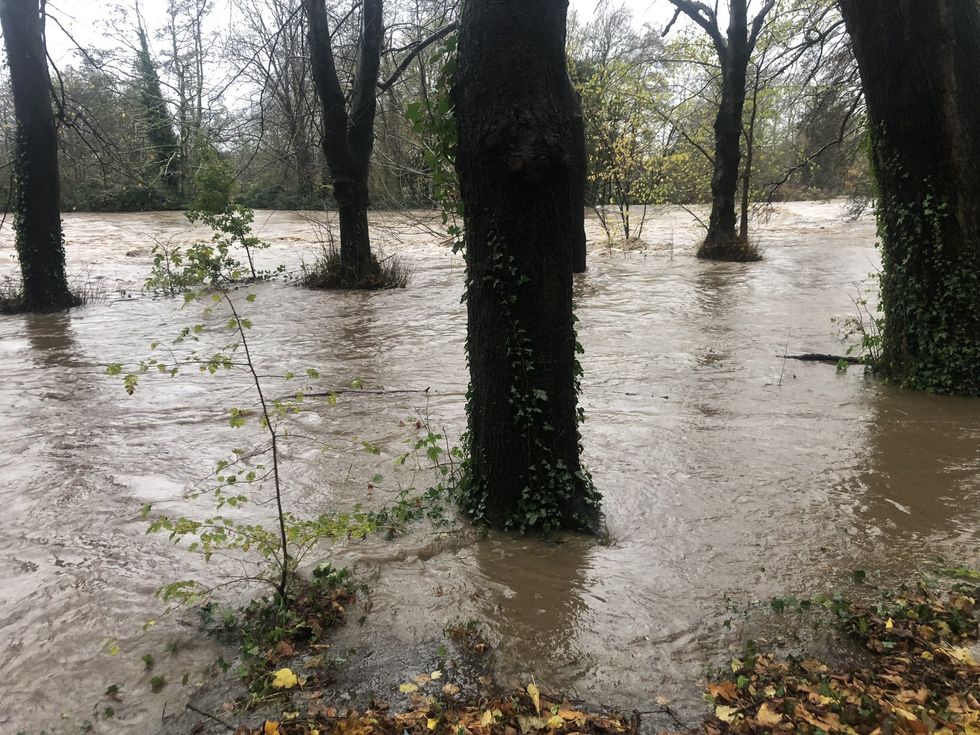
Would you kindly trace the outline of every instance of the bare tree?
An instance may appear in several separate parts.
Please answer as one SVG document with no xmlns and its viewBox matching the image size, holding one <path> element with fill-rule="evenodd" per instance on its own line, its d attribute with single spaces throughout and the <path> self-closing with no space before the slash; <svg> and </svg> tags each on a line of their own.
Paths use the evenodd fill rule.
<svg viewBox="0 0 980 735">
<path fill-rule="evenodd" d="M 776 5 L 775 0 L 767 0 L 750 22 L 748 11 L 749 0 L 728 0 L 728 30 L 723 34 L 718 14 L 718 2 L 712 7 L 696 0 L 670 0 L 677 10 L 664 32 L 665 36 L 682 13 L 699 26 L 711 39 L 720 64 L 721 74 L 721 95 L 714 126 L 715 137 L 712 186 L 712 206 L 707 235 L 698 252 L 699 257 L 717 260 L 745 260 L 758 259 L 757 252 L 742 239 L 737 231 L 736 199 L 739 182 L 744 107 L 746 103 L 748 66 L 767 17 Z"/>
</svg>

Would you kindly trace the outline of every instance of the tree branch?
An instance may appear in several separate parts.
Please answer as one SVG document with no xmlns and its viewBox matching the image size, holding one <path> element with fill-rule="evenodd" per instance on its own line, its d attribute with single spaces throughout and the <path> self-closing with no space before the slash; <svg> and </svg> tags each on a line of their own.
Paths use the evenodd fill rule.
<svg viewBox="0 0 980 735">
<path fill-rule="evenodd" d="M 414 46 L 409 54 L 404 57 L 392 74 L 387 80 L 378 84 L 379 91 L 383 93 L 392 87 L 413 61 L 425 48 L 447 36 L 458 29 L 458 23 L 454 22 L 437 31 Z"/>
</svg>

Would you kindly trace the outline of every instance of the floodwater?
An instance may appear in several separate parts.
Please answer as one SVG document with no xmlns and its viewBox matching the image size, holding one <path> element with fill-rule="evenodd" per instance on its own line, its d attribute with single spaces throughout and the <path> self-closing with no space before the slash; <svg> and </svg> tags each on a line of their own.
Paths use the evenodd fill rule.
<svg viewBox="0 0 980 735">
<path fill-rule="evenodd" d="M 844 221 L 838 203 L 784 205 L 755 232 L 766 259 L 756 264 L 703 264 L 690 255 L 698 230 L 681 210 L 658 211 L 638 252 L 596 250 L 576 290 L 584 355 L 585 458 L 605 499 L 608 545 L 575 538 L 557 542 L 421 528 L 395 540 L 342 541 L 317 552 L 369 583 L 370 613 L 341 632 L 338 645 L 376 656 L 441 639 L 447 623 L 474 620 L 483 624 L 495 647 L 494 666 L 501 681 L 530 680 L 600 702 L 644 710 L 666 696 L 688 717 L 697 713 L 699 678 L 724 661 L 737 635 L 721 625 L 731 611 L 784 593 L 810 594 L 842 586 L 856 568 L 900 576 L 943 559 L 975 565 L 980 559 L 980 401 L 911 394 L 880 385 L 855 369 L 839 375 L 833 366 L 786 361 L 786 353 L 842 351 L 831 318 L 853 313 L 852 300 L 877 264 L 871 220 Z M 146 534 L 139 507 L 205 517 L 208 498 L 183 498 L 220 460 L 261 440 L 259 429 L 231 429 L 226 410 L 253 401 L 244 375 L 148 376 L 130 397 L 105 365 L 146 358 L 152 341 L 167 343 L 183 326 L 226 320 L 172 300 L 139 295 L 153 243 L 205 236 L 174 213 L 65 216 L 70 271 L 101 282 L 109 298 L 66 315 L 0 317 L 0 505 L 0 732 L 78 732 L 88 720 L 97 732 L 167 732 L 161 715 L 180 711 L 222 649 L 199 634 L 189 613 L 165 614 L 155 592 L 162 584 L 190 577 L 214 584 L 250 570 L 238 560 L 218 555 L 210 564 L 163 537 Z M 355 505 L 380 506 L 414 481 L 409 466 L 395 468 L 419 412 L 454 439 L 462 429 L 465 384 L 463 265 L 416 216 L 377 216 L 375 239 L 415 271 L 408 289 L 381 293 L 314 293 L 281 282 L 253 286 L 257 301 L 240 306 L 253 322 L 250 347 L 263 375 L 319 370 L 319 380 L 265 378 L 268 392 L 337 388 L 359 378 L 369 394 L 341 394 L 335 406 L 312 403 L 291 422 L 283 470 L 289 503 L 301 514 Z M 304 215 L 259 213 L 256 224 L 272 247 L 258 255 L 263 266 L 309 260 L 317 230 Z M 3 229 L 1 273 L 14 273 L 10 232 Z M 268 519 L 268 502 L 242 509 L 245 518 Z M 167 687 L 150 694 L 152 676 L 166 676 Z M 390 692 L 412 672 L 392 670 Z M 120 687 L 121 703 L 102 697 L 113 683 Z M 249 592 L 228 588 L 224 598 L 233 601 Z M 203 344 L 221 344 L 206 332 Z"/>
</svg>

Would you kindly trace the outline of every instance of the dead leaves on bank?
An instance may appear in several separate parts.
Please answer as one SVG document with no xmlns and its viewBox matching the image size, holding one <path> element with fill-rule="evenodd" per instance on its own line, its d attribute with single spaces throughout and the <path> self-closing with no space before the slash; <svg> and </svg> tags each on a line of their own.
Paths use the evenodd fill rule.
<svg viewBox="0 0 980 735">
<path fill-rule="evenodd" d="M 855 636 L 872 654 L 861 666 L 835 668 L 810 656 L 783 660 L 751 649 L 731 663 L 730 672 L 706 686 L 712 713 L 698 726 L 671 735 L 757 735 L 763 733 L 805 735 L 980 735 L 980 648 L 977 644 L 980 590 L 961 590 L 955 593 L 937 593 L 922 589 L 877 605 L 858 605 L 840 602 L 832 609 L 844 629 Z M 333 707 L 324 707 L 312 692 L 307 714 L 287 711 L 279 721 L 267 721 L 256 727 L 240 726 L 235 735 L 636 735 L 641 729 L 638 715 L 626 716 L 590 711 L 542 692 L 534 682 L 511 695 L 468 702 L 455 701 L 460 688 L 446 683 L 438 696 L 441 672 L 435 670 L 402 685 L 401 692 L 408 695 L 411 711 L 393 714 L 385 705 L 363 712 L 339 712 Z M 284 685 L 294 685 L 290 670 L 276 672 Z"/>
<path fill-rule="evenodd" d="M 300 717 L 298 713 L 286 713 L 279 721 L 266 721 L 256 728 L 239 727 L 235 735 L 636 735 L 636 721 L 609 714 L 598 714 L 579 709 L 567 702 L 544 694 L 532 683 L 525 689 L 504 697 L 459 705 L 409 690 L 415 708 L 407 712 L 391 713 L 384 705 L 364 712 L 351 711 L 341 714 L 333 707 L 312 706 L 307 717 Z"/>
<path fill-rule="evenodd" d="M 753 652 L 732 662 L 731 675 L 708 685 L 707 692 L 714 705 L 713 714 L 694 732 L 706 735 L 774 733 L 869 735 L 980 735 L 980 665 L 977 660 L 977 593 L 939 594 L 920 589 L 913 594 L 876 606 L 843 605 L 838 612 L 845 628 L 875 654 L 864 667 L 838 671 L 813 658 L 782 660 Z"/>
</svg>

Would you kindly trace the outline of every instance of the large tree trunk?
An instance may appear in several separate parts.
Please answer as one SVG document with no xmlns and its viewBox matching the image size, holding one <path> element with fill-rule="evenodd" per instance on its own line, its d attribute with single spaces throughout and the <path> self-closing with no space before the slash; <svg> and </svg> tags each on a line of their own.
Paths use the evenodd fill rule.
<svg viewBox="0 0 980 735">
<path fill-rule="evenodd" d="M 33 311 L 56 310 L 72 306 L 74 301 L 67 284 L 59 202 L 60 189 L 57 134 L 49 90 L 51 86 L 42 34 L 42 22 L 38 0 L 0 0 L 0 17 L 10 73 L 17 128 L 15 163 L 16 210 L 14 223 L 17 235 L 17 247 L 23 281 L 23 307 Z"/>
<path fill-rule="evenodd" d="M 457 84 L 455 92 L 459 137 L 457 161 L 466 225 L 468 336 L 467 343 L 471 379 L 468 410 L 470 451 L 469 512 L 497 527 L 594 529 L 598 512 L 597 495 L 580 465 L 577 425 L 576 344 L 572 306 L 573 247 L 581 233 L 583 184 L 576 159 L 581 131 L 575 96 L 568 82 L 564 49 L 567 0 L 465 0 L 462 10 Z"/>
<path fill-rule="evenodd" d="M 880 369 L 889 379 L 911 388 L 980 396 L 980 133 L 980 8 L 975 0 L 839 0 L 860 69 L 871 124 L 873 165 L 878 186 L 878 211 L 882 256 L 881 294 L 885 321 Z"/>
</svg>

